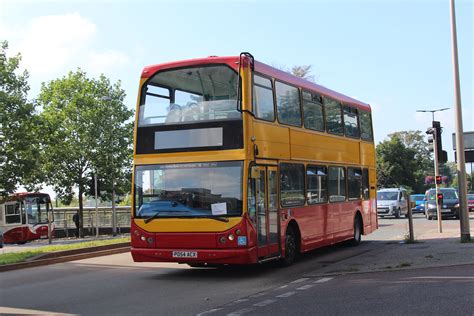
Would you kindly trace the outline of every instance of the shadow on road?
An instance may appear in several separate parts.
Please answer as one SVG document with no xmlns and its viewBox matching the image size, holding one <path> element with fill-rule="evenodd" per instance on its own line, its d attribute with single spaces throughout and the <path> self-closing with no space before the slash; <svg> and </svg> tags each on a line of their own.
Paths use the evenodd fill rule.
<svg viewBox="0 0 474 316">
<path fill-rule="evenodd" d="M 323 247 L 300 255 L 297 261 L 291 267 L 281 267 L 277 261 L 262 264 L 250 265 L 230 265 L 213 267 L 182 269 L 168 269 L 166 274 L 158 273 L 152 277 L 152 279 L 161 280 L 170 280 L 187 282 L 191 279 L 198 281 L 216 281 L 221 280 L 225 282 L 237 280 L 267 277 L 272 277 L 276 274 L 283 275 L 283 279 L 292 279 L 299 275 L 309 272 L 313 272 L 319 268 L 323 268 L 343 260 L 358 256 L 386 245 L 388 241 L 382 240 L 380 241 L 364 241 L 357 247 L 350 246 L 347 242 L 340 243 L 335 245 Z"/>
</svg>

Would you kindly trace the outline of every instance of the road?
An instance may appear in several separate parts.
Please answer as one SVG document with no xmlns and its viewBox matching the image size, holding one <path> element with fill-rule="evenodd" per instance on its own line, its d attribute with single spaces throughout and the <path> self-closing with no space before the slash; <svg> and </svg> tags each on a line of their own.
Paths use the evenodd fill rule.
<svg viewBox="0 0 474 316">
<path fill-rule="evenodd" d="M 297 263 L 288 268 L 279 268 L 271 264 L 250 267 L 215 269 L 199 269 L 177 264 L 143 263 L 134 263 L 128 253 L 89 259 L 41 267 L 0 273 L 1 292 L 0 306 L 20 309 L 16 311 L 33 310 L 38 313 L 64 313 L 88 315 L 146 314 L 173 315 L 195 315 L 209 310 L 217 315 L 226 314 L 248 308 L 259 308 L 258 313 L 286 314 L 291 312 L 281 308 L 285 298 L 304 306 L 312 306 L 307 309 L 302 308 L 299 313 L 308 313 L 316 307 L 324 314 L 331 312 L 331 305 L 338 310 L 333 314 L 345 314 L 352 311 L 341 306 L 353 301 L 354 311 L 362 312 L 361 300 L 366 303 L 372 302 L 383 309 L 383 303 L 391 299 L 401 308 L 409 301 L 422 296 L 418 291 L 424 294 L 426 300 L 434 302 L 431 310 L 435 313 L 442 290 L 436 286 L 440 281 L 406 279 L 403 274 L 389 273 L 391 280 L 384 283 L 384 274 L 372 274 L 368 276 L 337 276 L 320 284 L 315 283 L 322 278 L 304 276 L 318 274 L 318 270 L 345 259 L 362 255 L 375 250 L 379 250 L 392 240 L 400 240 L 406 232 L 407 219 L 381 219 L 379 230 L 370 236 L 358 247 L 354 248 L 342 245 L 320 249 L 304 255 Z M 471 279 L 464 283 L 455 278 L 442 280 L 450 284 L 449 290 L 456 286 L 466 287 L 466 292 L 472 294 L 473 283 Z M 415 218 L 415 229 L 436 229 L 436 222 Z M 451 270 L 427 274 L 444 273 L 459 277 L 464 273 Z M 305 292 L 297 287 L 307 287 L 305 294 L 286 296 L 282 295 L 289 292 Z M 464 302 L 450 291 L 450 302 Z M 326 297 L 320 305 L 314 300 L 320 296 Z M 459 225 L 458 221 L 447 221 L 445 225 Z M 273 293 L 281 293 L 282 297 L 275 299 Z M 401 292 L 408 283 L 408 294 Z M 426 291 L 427 285 L 432 286 L 434 292 Z M 474 270 L 470 266 L 469 274 L 474 276 Z"/>
</svg>

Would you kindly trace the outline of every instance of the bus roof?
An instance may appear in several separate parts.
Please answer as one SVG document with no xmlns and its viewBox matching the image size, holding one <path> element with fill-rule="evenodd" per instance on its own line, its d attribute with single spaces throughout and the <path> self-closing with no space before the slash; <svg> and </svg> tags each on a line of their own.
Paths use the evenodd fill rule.
<svg viewBox="0 0 474 316">
<path fill-rule="evenodd" d="M 22 192 L 18 193 L 14 193 L 10 195 L 0 198 L 0 202 L 2 203 L 12 201 L 20 201 L 30 196 L 48 196 L 49 198 L 49 194 L 48 193 L 34 192 Z"/>
<path fill-rule="evenodd" d="M 272 77 L 276 79 L 317 93 L 323 96 L 335 99 L 347 105 L 351 105 L 363 110 L 370 111 L 370 105 L 317 84 L 270 66 L 261 62 L 255 61 L 255 71 L 262 74 Z M 235 70 L 238 71 L 239 56 L 229 56 L 225 57 L 209 56 L 210 57 L 185 60 L 146 66 L 143 70 L 141 76 L 142 80 L 148 78 L 160 70 L 187 67 L 199 65 L 218 64 L 227 64 Z"/>
</svg>

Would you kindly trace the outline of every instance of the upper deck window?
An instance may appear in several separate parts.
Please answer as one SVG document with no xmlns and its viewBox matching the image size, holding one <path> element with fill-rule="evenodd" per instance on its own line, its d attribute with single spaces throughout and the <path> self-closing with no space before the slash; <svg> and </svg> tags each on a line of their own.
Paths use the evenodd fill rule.
<svg viewBox="0 0 474 316">
<path fill-rule="evenodd" d="M 279 122 L 284 124 L 296 126 L 301 126 L 301 116 L 300 103 L 299 92 L 298 88 L 276 81 L 275 83 L 278 118 Z"/>
<path fill-rule="evenodd" d="M 322 101 L 321 97 L 318 95 L 312 94 L 308 92 L 303 91 L 303 102 L 304 120 L 304 124 L 306 128 L 319 131 L 324 131 L 324 117 Z"/>
<path fill-rule="evenodd" d="M 345 106 L 343 107 L 344 117 L 344 125 L 345 135 L 349 137 L 358 138 L 360 134 L 359 129 L 358 113 L 357 109 L 356 109 L 349 107 Z"/>
<path fill-rule="evenodd" d="M 159 72 L 152 77 L 143 88 L 142 93 L 138 125 L 142 126 L 192 123 L 205 121 L 228 120 L 241 119 L 241 114 L 237 110 L 237 85 L 238 77 L 235 71 L 225 65 L 215 65 L 168 70 Z"/>
<path fill-rule="evenodd" d="M 337 101 L 327 98 L 325 98 L 326 124 L 327 128 L 327 132 L 332 134 L 343 135 L 343 130 L 341 110 L 340 103 Z"/>
<path fill-rule="evenodd" d="M 271 80 L 254 74 L 254 79 L 253 100 L 254 110 L 256 117 L 261 119 L 270 121 L 274 121 L 275 117 L 274 108 L 274 104 L 272 88 L 272 84 Z"/>
<path fill-rule="evenodd" d="M 364 140 L 368 141 L 372 141 L 373 139 L 372 127 L 371 116 L 369 112 L 364 111 L 360 111 L 359 115 L 360 119 L 361 138 Z"/>
</svg>

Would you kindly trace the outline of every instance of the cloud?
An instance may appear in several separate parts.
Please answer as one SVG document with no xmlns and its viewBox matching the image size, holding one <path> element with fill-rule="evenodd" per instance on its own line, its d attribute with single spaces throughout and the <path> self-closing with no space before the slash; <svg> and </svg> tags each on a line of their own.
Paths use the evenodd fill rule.
<svg viewBox="0 0 474 316">
<path fill-rule="evenodd" d="M 71 13 L 69 14 L 44 16 L 33 18 L 24 32 L 18 48 L 23 57 L 23 65 L 32 73 L 38 75 L 54 73 L 75 61 L 79 55 L 83 53 L 88 47 L 97 33 L 96 25 L 90 21 L 84 18 L 78 13 Z"/>
</svg>

